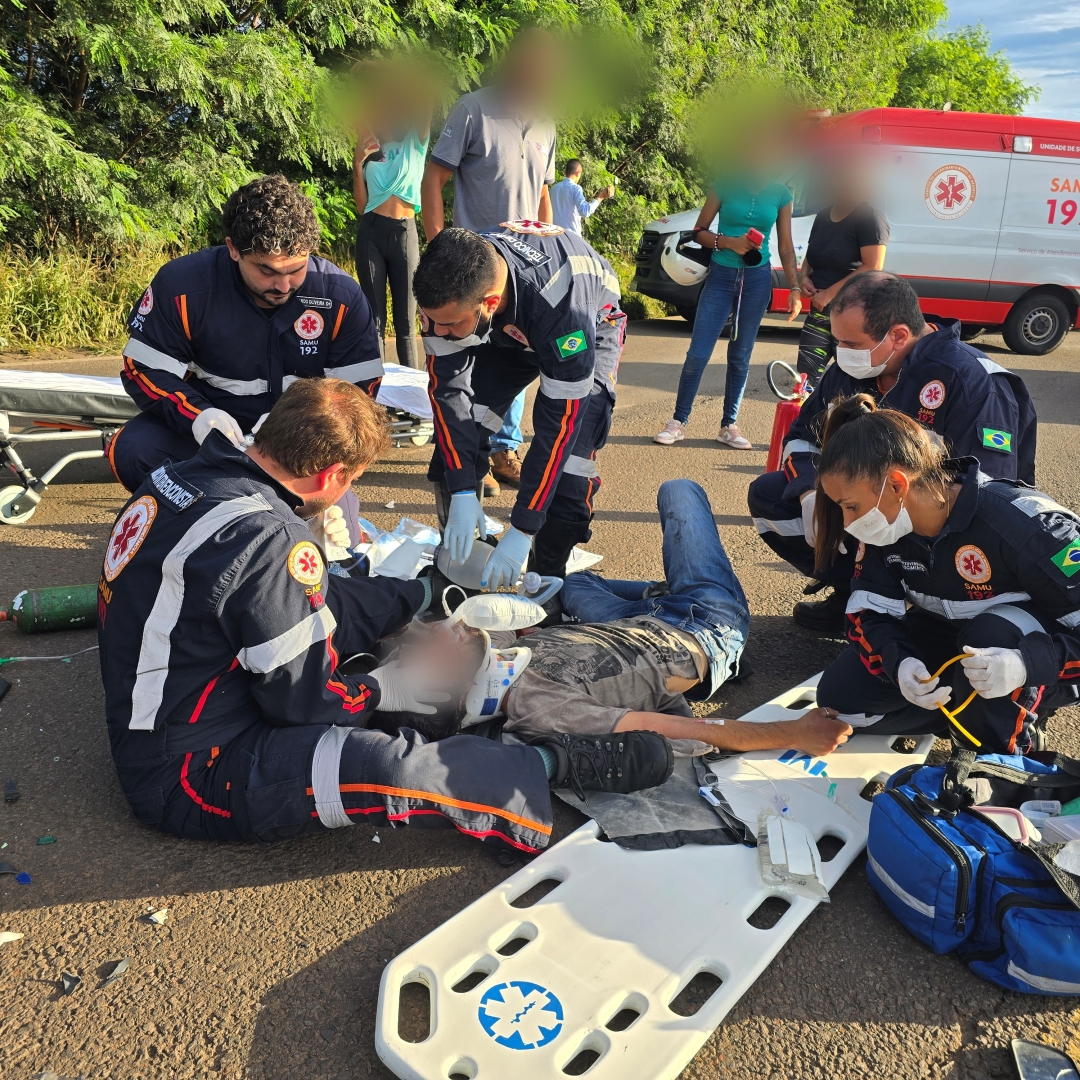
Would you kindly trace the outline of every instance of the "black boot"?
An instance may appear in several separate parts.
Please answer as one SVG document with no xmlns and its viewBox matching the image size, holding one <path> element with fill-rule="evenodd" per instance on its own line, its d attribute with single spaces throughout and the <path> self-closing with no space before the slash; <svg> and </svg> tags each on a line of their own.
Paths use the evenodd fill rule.
<svg viewBox="0 0 1080 1080">
<path fill-rule="evenodd" d="M 588 521 L 568 521 L 554 517 L 549 514 L 544 524 L 535 536 L 528 569 L 544 576 L 565 577 L 567 562 L 574 547 L 579 543 L 585 543 L 592 537 Z"/>
<path fill-rule="evenodd" d="M 586 791 L 600 791 L 628 793 L 658 786 L 670 778 L 674 763 L 673 751 L 667 739 L 658 733 L 645 731 L 627 731 L 600 736 L 574 736 L 567 734 L 555 734 L 534 740 L 534 744 L 542 745 L 553 751 L 558 759 L 557 773 L 550 783 L 553 788 L 570 787 L 582 801 L 586 801 Z"/>
<path fill-rule="evenodd" d="M 846 632 L 847 622 L 845 612 L 850 593 L 835 589 L 825 600 L 815 601 L 802 601 L 795 604 L 793 611 L 793 617 L 796 623 L 805 628 L 832 635 L 843 636 Z"/>
</svg>

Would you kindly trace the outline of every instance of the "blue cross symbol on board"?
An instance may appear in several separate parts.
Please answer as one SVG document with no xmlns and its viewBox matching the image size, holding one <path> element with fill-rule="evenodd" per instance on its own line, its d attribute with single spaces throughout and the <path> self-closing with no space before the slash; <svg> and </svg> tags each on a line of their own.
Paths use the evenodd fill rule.
<svg viewBox="0 0 1080 1080">
<path fill-rule="evenodd" d="M 552 1042 L 561 1032 L 564 1017 L 562 1004 L 553 993 L 540 985 L 526 981 L 514 980 L 491 987 L 481 998 L 478 1013 L 479 1022 L 487 1034 L 497 1043 L 512 1050 L 527 1050 L 540 1048 Z"/>
<path fill-rule="evenodd" d="M 792 767 L 801 767 L 808 775 L 817 776 L 826 776 L 827 762 L 821 759 L 816 759 L 805 753 L 792 749 L 784 752 L 777 760 Z"/>
</svg>

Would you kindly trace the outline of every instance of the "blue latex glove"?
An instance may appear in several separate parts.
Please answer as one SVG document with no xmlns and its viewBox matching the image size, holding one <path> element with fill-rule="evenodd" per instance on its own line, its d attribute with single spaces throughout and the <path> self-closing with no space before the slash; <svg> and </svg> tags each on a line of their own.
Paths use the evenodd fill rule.
<svg viewBox="0 0 1080 1080">
<path fill-rule="evenodd" d="M 533 537 L 510 526 L 499 542 L 486 564 L 481 581 L 481 586 L 489 591 L 494 592 L 502 586 L 515 587 L 530 553 Z"/>
<path fill-rule="evenodd" d="M 451 561 L 455 563 L 464 563 L 468 558 L 472 550 L 475 537 L 478 530 L 481 539 L 486 539 L 485 515 L 481 503 L 474 491 L 453 493 L 451 499 L 447 523 L 443 533 L 442 544 L 447 550 Z"/>
</svg>

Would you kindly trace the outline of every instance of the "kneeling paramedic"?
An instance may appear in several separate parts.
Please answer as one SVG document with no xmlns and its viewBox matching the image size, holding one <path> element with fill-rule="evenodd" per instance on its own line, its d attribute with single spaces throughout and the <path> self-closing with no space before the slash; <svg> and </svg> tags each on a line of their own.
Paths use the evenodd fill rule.
<svg viewBox="0 0 1080 1080">
<path fill-rule="evenodd" d="M 356 383 L 374 396 L 383 373 L 376 330 L 369 305 L 353 277 L 316 254 L 321 236 L 312 201 L 282 176 L 267 176 L 240 187 L 229 198 L 222 213 L 225 243 L 174 259 L 161 268 L 131 313 L 121 375 L 125 389 L 142 411 L 120 430 L 109 446 L 109 459 L 120 482 L 131 492 L 165 460 L 182 461 L 194 455 L 210 430 L 217 429 L 238 446 L 295 379 L 323 375 Z M 349 493 L 343 508 L 353 544 L 360 540 L 354 496 Z"/>
<path fill-rule="evenodd" d="M 373 649 L 379 638 L 400 629 L 430 602 L 430 581 L 332 577 L 305 521 L 334 503 L 386 443 L 381 410 L 358 388 L 341 380 L 304 379 L 291 386 L 273 408 L 246 453 L 217 431 L 210 432 L 194 459 L 157 469 L 122 511 L 109 538 L 99 589 L 99 641 L 110 740 L 121 785 L 138 819 L 183 837 L 273 841 L 365 821 L 374 824 L 445 826 L 531 852 L 545 847 L 551 832 L 549 781 L 569 782 L 566 762 L 543 746 L 505 746 L 469 736 L 430 744 L 409 727 L 392 736 L 366 727 L 380 711 L 425 716 L 445 699 L 391 661 L 364 676 L 345 673 L 341 660 Z"/>
<path fill-rule="evenodd" d="M 1037 490 L 1017 482 L 990 479 L 972 457 L 948 461 L 923 425 L 896 410 L 877 410 L 869 395 L 859 395 L 835 405 L 829 417 L 817 471 L 817 557 L 827 561 L 846 532 L 858 541 L 847 611 L 849 647 L 821 677 L 816 698 L 855 727 L 882 734 L 936 733 L 952 739 L 955 745 L 983 753 L 1021 753 L 1041 746 L 1046 718 L 1054 709 L 1077 702 L 1080 660 L 1080 517 Z"/>
<path fill-rule="evenodd" d="M 942 319 L 935 325 L 925 323 L 914 289 L 905 281 L 886 272 L 864 272 L 846 284 L 829 306 L 833 336 L 839 341 L 835 363 L 827 368 L 816 390 L 806 400 L 785 439 L 783 469 L 757 477 L 748 490 L 749 509 L 762 540 L 787 562 L 815 580 L 808 593 L 832 585 L 833 593 L 825 600 L 796 603 L 793 616 L 801 626 L 827 632 L 842 633 L 855 544 L 849 542 L 831 565 L 815 569 L 814 542 L 815 463 L 829 406 L 838 398 L 865 392 L 884 406 L 907 414 L 940 437 L 952 455 L 977 457 L 984 473 L 993 478 L 1034 483 L 1037 419 L 1024 381 L 959 339 L 960 323 Z"/>
<path fill-rule="evenodd" d="M 608 436 L 625 329 L 618 281 L 610 265 L 580 237 L 541 222 L 506 222 L 501 230 L 478 234 L 457 228 L 444 230 L 429 244 L 414 275 L 414 290 L 421 313 L 437 444 L 428 474 L 435 485 L 444 542 L 454 562 L 467 560 L 476 534 L 486 535 L 479 485 L 487 471 L 491 435 L 499 430 L 512 400 L 539 376 L 540 384 L 533 408 L 534 437 L 524 464 L 511 524 L 488 561 L 483 580 L 489 590 L 515 584 L 532 551 L 530 567 L 542 575 L 563 576 L 572 548 L 589 538 L 594 496 L 601 485 L 595 459 Z"/>
</svg>

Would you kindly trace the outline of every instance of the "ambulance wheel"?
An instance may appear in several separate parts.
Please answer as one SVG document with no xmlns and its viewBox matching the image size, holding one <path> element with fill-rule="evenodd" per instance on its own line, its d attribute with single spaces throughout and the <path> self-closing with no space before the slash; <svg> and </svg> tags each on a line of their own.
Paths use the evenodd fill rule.
<svg viewBox="0 0 1080 1080">
<path fill-rule="evenodd" d="M 1033 295 L 1023 299 L 1012 307 L 1002 328 L 1003 337 L 1008 348 L 1015 353 L 1027 355 L 1045 355 L 1058 347 L 1068 330 L 1071 322 L 1069 310 L 1065 302 L 1051 293 Z"/>
<path fill-rule="evenodd" d="M 20 525 L 30 520 L 37 508 L 37 503 L 28 499 L 24 498 L 27 489 L 20 485 L 14 485 L 0 489 L 0 522 L 9 525 Z"/>
</svg>

